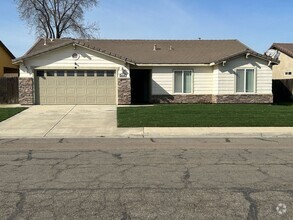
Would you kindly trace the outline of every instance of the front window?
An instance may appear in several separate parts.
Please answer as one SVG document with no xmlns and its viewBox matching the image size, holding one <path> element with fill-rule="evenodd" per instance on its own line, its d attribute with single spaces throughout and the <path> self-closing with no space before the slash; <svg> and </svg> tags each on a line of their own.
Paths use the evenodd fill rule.
<svg viewBox="0 0 293 220">
<path fill-rule="evenodd" d="M 177 93 L 191 93 L 192 91 L 192 72 L 190 71 L 175 71 L 174 74 L 174 92 Z"/>
<path fill-rule="evenodd" d="M 255 90 L 255 70 L 253 69 L 237 69 L 236 72 L 236 92 L 239 93 L 253 93 Z"/>
</svg>

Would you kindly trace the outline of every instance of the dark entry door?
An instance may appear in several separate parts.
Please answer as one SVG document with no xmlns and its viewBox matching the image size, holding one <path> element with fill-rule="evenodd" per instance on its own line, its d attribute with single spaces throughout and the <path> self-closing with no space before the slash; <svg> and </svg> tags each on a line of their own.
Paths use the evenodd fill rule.
<svg viewBox="0 0 293 220">
<path fill-rule="evenodd" d="M 149 103 L 150 99 L 151 79 L 151 70 L 132 70 L 130 71 L 131 83 L 131 94 L 132 104 L 145 104 Z"/>
</svg>

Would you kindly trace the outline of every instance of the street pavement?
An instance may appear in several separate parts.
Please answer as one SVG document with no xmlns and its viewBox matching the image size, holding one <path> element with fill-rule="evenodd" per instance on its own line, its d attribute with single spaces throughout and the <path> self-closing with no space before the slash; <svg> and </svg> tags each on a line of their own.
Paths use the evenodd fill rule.
<svg viewBox="0 0 293 220">
<path fill-rule="evenodd" d="M 161 219 L 165 220 L 180 219 L 218 219 L 229 220 L 246 219 L 250 220 L 263 219 L 268 220 L 284 219 L 293 220 L 293 151 L 291 138 L 268 139 L 264 138 L 238 139 L 225 138 L 215 139 L 112 139 L 99 138 L 87 139 L 62 139 L 0 139 L 0 219 L 14 220 L 23 219 L 104 219 L 108 220 Z"/>
</svg>

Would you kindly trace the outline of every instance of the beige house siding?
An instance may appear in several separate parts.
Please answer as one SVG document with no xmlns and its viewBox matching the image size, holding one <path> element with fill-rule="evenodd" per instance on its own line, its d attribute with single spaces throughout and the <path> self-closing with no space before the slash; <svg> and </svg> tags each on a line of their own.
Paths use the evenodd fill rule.
<svg viewBox="0 0 293 220">
<path fill-rule="evenodd" d="M 271 67 L 268 66 L 268 62 L 252 56 L 247 57 L 249 58 L 242 57 L 228 61 L 224 66 L 220 65 L 219 64 L 218 86 L 218 94 L 236 94 L 236 83 L 235 70 L 239 68 L 255 68 L 256 77 L 255 81 L 256 85 L 255 90 L 255 94 L 272 94 L 272 72 Z"/>
<path fill-rule="evenodd" d="M 197 67 L 195 68 L 194 69 L 194 94 L 212 94 L 213 90 L 213 68 L 211 67 Z"/>
<path fill-rule="evenodd" d="M 241 68 L 254 68 L 256 73 L 255 78 L 255 92 L 252 94 L 272 94 L 272 69 L 268 66 L 268 62 L 252 56 L 247 57 L 243 56 L 232 60 L 228 60 L 224 66 L 221 64 L 209 67 L 204 66 L 200 67 L 186 67 L 182 68 L 178 67 L 174 68 L 168 67 L 152 67 L 152 95 L 174 95 L 173 87 L 174 81 L 173 74 L 174 70 L 179 69 L 193 70 L 193 93 L 191 94 L 197 95 L 210 94 L 219 95 L 236 94 L 236 78 L 235 73 L 236 69 Z"/>
<path fill-rule="evenodd" d="M 173 94 L 173 77 L 172 68 L 168 67 L 155 67 L 153 68 L 152 69 L 152 94 L 155 95 L 164 95 Z"/>
<path fill-rule="evenodd" d="M 290 75 L 285 75 L 285 72 L 292 72 L 292 74 L 293 74 L 293 58 L 281 52 L 279 58 L 280 62 L 278 65 L 274 65 L 273 68 L 273 79 L 293 79 L 293 75 Z"/>
<path fill-rule="evenodd" d="M 63 48 L 58 49 L 49 53 L 41 55 L 28 59 L 27 58 L 22 66 L 21 64 L 20 73 L 20 77 L 33 77 L 34 71 L 36 69 L 65 69 L 63 70 L 70 69 L 82 69 L 86 70 L 91 69 L 113 69 L 117 70 L 122 67 L 125 67 L 123 62 L 84 48 L 76 47 L 76 50 L 71 44 L 70 46 Z M 72 53 L 76 53 L 81 56 L 77 59 L 72 58 Z"/>
<path fill-rule="evenodd" d="M 173 67 L 175 68 L 169 67 L 153 67 L 152 70 L 152 95 L 167 95 L 169 94 L 173 95 L 174 93 L 174 71 L 177 70 L 191 70 L 193 73 L 193 85 L 192 94 L 198 95 L 205 94 L 212 94 L 213 88 L 212 79 L 213 81 L 213 67 Z"/>
</svg>

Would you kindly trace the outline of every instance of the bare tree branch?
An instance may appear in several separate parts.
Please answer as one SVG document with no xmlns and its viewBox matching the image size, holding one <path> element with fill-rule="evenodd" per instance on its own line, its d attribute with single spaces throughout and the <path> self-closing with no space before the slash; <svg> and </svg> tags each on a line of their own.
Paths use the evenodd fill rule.
<svg viewBox="0 0 293 220">
<path fill-rule="evenodd" d="M 21 19 L 27 21 L 28 25 L 35 30 L 38 37 L 56 38 L 60 38 L 65 35 L 72 36 L 76 36 L 84 38 L 92 38 L 98 35 L 98 30 L 97 24 L 93 23 L 89 24 L 84 22 L 84 16 L 85 10 L 96 6 L 99 0 L 16 0 Z"/>
</svg>

